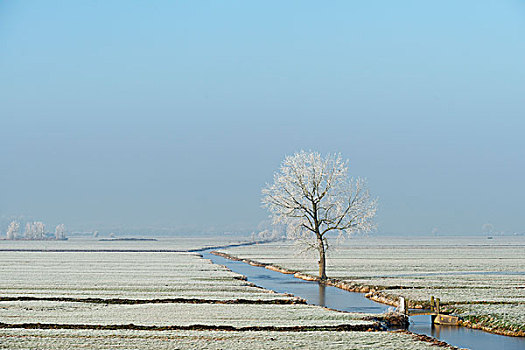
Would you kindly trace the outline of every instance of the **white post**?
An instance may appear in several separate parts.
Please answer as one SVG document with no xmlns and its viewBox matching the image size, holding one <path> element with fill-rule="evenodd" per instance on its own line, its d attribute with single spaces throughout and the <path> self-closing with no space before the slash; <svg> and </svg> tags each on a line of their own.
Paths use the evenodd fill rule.
<svg viewBox="0 0 525 350">
<path fill-rule="evenodd" d="M 404 297 L 399 297 L 399 304 L 398 309 L 397 307 L 399 313 L 406 314 L 405 301 Z"/>
</svg>

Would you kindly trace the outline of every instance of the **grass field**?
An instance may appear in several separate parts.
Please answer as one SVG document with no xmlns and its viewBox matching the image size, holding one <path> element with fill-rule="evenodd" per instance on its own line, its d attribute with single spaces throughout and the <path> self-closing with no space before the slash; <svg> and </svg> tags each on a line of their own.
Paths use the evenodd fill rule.
<svg viewBox="0 0 525 350">
<path fill-rule="evenodd" d="M 0 348 L 13 349 L 64 349 L 79 348 L 112 349 L 187 349 L 200 348 L 279 349 L 316 348 L 339 349 L 429 349 L 434 347 L 408 334 L 385 332 L 363 332 L 359 330 L 378 329 L 377 322 L 362 320 L 363 315 L 339 312 L 315 306 L 305 305 L 292 296 L 261 289 L 245 281 L 243 277 L 190 252 L 127 252 L 107 251 L 71 252 L 43 251 L 33 252 L 0 250 Z M 83 250 L 80 242 L 18 242 L 1 242 L 0 249 L 15 245 L 20 249 L 35 249 L 35 245 L 44 243 L 61 250 Z M 113 249 L 155 249 L 157 242 L 102 242 L 104 249 L 111 243 Z M 192 249 L 206 246 L 198 239 L 194 246 L 187 240 L 183 248 Z M 327 327 L 338 327 L 338 331 L 326 331 Z M 165 244 L 164 249 L 176 246 Z M 161 299 L 178 300 L 165 302 Z"/>
<path fill-rule="evenodd" d="M 437 348 L 429 343 L 414 340 L 412 336 L 406 334 L 385 332 L 279 332 L 265 331 L 245 332 L 223 331 L 136 331 L 124 330 L 112 331 L 100 330 L 96 331 L 88 330 L 45 330 L 23 329 L 0 329 L 0 349 L 18 349 L 65 350 L 82 348 L 91 349 L 134 349 L 138 350 L 163 349 L 248 349 L 252 350 L 311 349 L 330 349 L 363 350 L 381 349 L 386 350 L 429 350 Z"/>
<path fill-rule="evenodd" d="M 289 298 L 285 295 L 272 293 L 259 288 L 255 288 L 245 281 L 239 279 L 241 276 L 203 259 L 196 253 L 158 253 L 68 252 L 0 252 L 0 284 L 1 296 L 61 297 L 92 298 L 122 298 L 139 299 L 172 298 L 176 297 L 214 299 L 266 299 Z"/>
<path fill-rule="evenodd" d="M 93 237 L 72 237 L 64 241 L 58 240 L 8 240 L 0 239 L 0 250 L 13 249 L 21 249 L 25 250 L 29 249 L 38 250 L 133 250 L 170 250 L 183 251 L 236 244 L 246 242 L 246 239 L 228 236 L 216 237 L 201 237 L 161 237 L 154 241 L 126 241 L 120 240 L 109 241 L 100 239 L 108 239 L 108 237 L 95 238 Z"/>
<path fill-rule="evenodd" d="M 336 312 L 320 307 L 309 305 L 253 305 L 193 304 L 178 303 L 156 304 L 114 305 L 74 302 L 22 301 L 6 301 L 0 303 L 0 321 L 11 324 L 30 323 L 61 324 L 116 325 L 131 324 L 149 326 L 187 326 L 195 324 L 214 326 L 248 327 L 259 326 L 285 327 L 294 326 L 332 326 L 341 325 L 372 324 L 372 322 L 360 320 L 362 316 L 355 314 Z"/>
<path fill-rule="evenodd" d="M 525 237 L 521 236 L 514 237 L 499 237 L 489 240 L 484 237 L 399 238 L 391 237 L 359 237 L 345 241 L 340 247 L 328 256 L 327 274 L 331 277 L 380 290 L 381 294 L 394 301 L 400 296 L 407 298 L 415 305 L 427 302 L 431 295 L 440 298 L 442 303 L 447 304 L 461 315 L 478 316 L 482 319 L 495 318 L 501 328 L 525 331 L 525 323 L 523 317 L 525 313 Z M 293 242 L 277 242 L 268 244 L 231 248 L 220 250 L 234 256 L 251 259 L 314 275 L 317 274 L 316 258 L 299 256 Z"/>
</svg>

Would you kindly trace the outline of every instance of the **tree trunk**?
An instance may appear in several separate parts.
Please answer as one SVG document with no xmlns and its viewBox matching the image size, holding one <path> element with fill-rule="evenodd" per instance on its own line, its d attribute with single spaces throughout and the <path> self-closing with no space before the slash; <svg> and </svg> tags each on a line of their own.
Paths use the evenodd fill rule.
<svg viewBox="0 0 525 350">
<path fill-rule="evenodd" d="M 326 280 L 325 264 L 325 247 L 324 243 L 323 238 L 320 232 L 320 227 L 318 219 L 318 210 L 316 202 L 312 202 L 312 210 L 313 214 L 314 228 L 317 239 L 319 256 L 320 256 L 318 264 L 319 264 L 319 277 L 322 281 Z"/>
<path fill-rule="evenodd" d="M 322 280 L 326 280 L 327 276 L 326 275 L 325 269 L 326 265 L 325 258 L 325 247 L 322 238 L 318 238 L 318 249 L 320 257 L 319 260 L 319 278 Z"/>
</svg>

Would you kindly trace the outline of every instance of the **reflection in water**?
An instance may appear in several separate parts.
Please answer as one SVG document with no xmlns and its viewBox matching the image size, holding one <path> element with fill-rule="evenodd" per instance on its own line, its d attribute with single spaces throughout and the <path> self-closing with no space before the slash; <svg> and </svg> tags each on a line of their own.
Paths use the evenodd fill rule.
<svg viewBox="0 0 525 350">
<path fill-rule="evenodd" d="M 326 306 L 325 300 L 326 296 L 326 286 L 323 284 L 318 284 L 319 288 L 319 305 L 324 306 Z"/>
<path fill-rule="evenodd" d="M 432 324 L 431 327 L 431 335 L 439 339 L 440 335 L 440 326 L 438 325 Z"/>
</svg>

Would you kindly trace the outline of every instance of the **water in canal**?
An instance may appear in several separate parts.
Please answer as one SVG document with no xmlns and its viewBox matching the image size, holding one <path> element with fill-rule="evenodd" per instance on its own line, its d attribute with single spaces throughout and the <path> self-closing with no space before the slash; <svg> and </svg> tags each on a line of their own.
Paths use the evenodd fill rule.
<svg viewBox="0 0 525 350">
<path fill-rule="evenodd" d="M 351 312 L 374 313 L 382 313 L 388 310 L 389 306 L 369 300 L 361 293 L 349 292 L 335 287 L 322 285 L 316 282 L 301 280 L 292 275 L 284 274 L 261 267 L 254 266 L 238 261 L 234 261 L 211 254 L 209 250 L 202 252 L 204 258 L 209 259 L 214 263 L 226 266 L 233 271 L 246 276 L 249 281 L 261 287 L 281 293 L 288 293 L 303 298 L 310 304 L 319 305 L 338 310 Z M 415 333 L 428 335 L 458 347 L 476 350 L 525 350 L 525 337 L 511 337 L 496 335 L 477 330 L 454 326 L 445 326 L 431 325 L 430 316 L 412 316 L 409 330 Z"/>
</svg>

